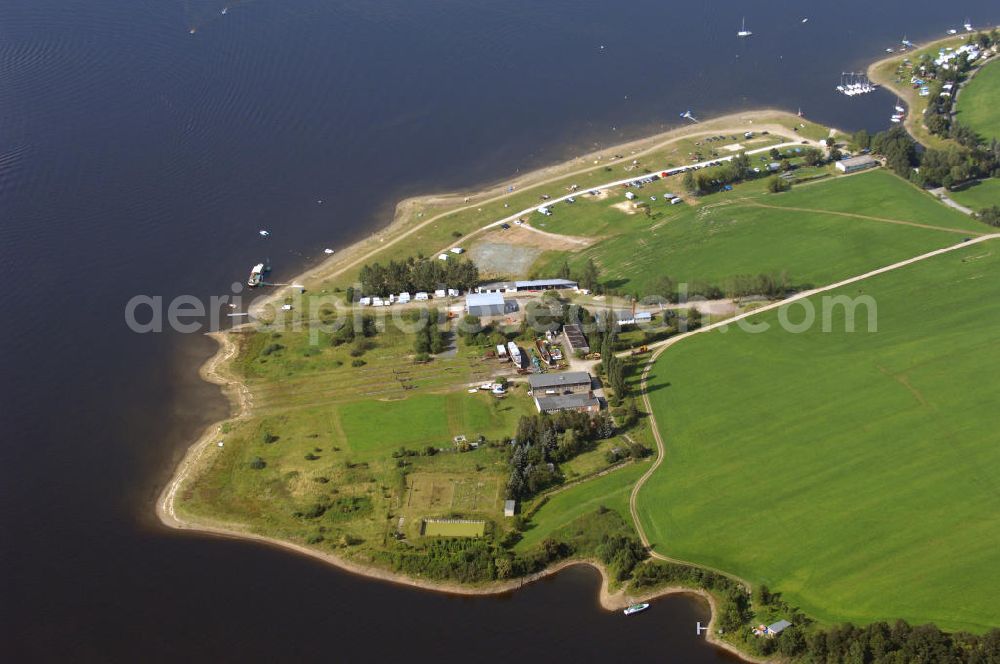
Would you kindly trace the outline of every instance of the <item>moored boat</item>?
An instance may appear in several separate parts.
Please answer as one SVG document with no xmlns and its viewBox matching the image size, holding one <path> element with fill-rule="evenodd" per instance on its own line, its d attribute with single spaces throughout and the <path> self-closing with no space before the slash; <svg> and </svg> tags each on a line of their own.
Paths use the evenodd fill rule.
<svg viewBox="0 0 1000 664">
<path fill-rule="evenodd" d="M 252 269 L 246 285 L 252 288 L 259 286 L 262 282 L 264 267 L 264 263 L 257 263 Z"/>
<path fill-rule="evenodd" d="M 650 603 L 640 603 L 628 607 L 623 611 L 624 615 L 628 616 L 644 611 L 650 607 Z"/>
</svg>

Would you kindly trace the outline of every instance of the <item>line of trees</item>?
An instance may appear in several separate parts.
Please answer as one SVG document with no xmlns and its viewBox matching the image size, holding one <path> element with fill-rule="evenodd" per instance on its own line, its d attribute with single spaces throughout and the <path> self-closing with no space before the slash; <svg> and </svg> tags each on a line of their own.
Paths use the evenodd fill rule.
<svg viewBox="0 0 1000 664">
<path fill-rule="evenodd" d="M 718 284 L 697 280 L 685 283 L 684 295 L 686 300 L 694 298 L 715 299 L 745 297 L 759 295 L 775 298 L 784 296 L 803 287 L 794 284 L 785 270 L 776 273 L 740 274 L 725 278 Z M 653 282 L 651 292 L 647 292 L 645 296 L 659 298 L 671 303 L 678 303 L 682 295 L 679 283 L 667 275 L 662 275 Z"/>
<path fill-rule="evenodd" d="M 695 171 L 688 170 L 685 174 L 682 182 L 685 189 L 690 193 L 699 196 L 721 190 L 725 185 L 739 182 L 751 177 L 754 173 L 752 169 L 750 157 L 744 152 L 740 152 L 727 162 L 719 166 Z"/>
<path fill-rule="evenodd" d="M 441 287 L 469 290 L 479 283 L 480 277 L 478 268 L 469 260 L 453 258 L 444 261 L 435 259 L 417 258 L 411 256 L 404 261 L 391 261 L 386 265 L 378 263 L 367 264 L 362 267 L 359 274 L 362 294 L 370 296 L 384 296 L 406 292 L 432 291 Z"/>
<path fill-rule="evenodd" d="M 601 368 L 608 384 L 614 392 L 612 405 L 618 405 L 629 395 L 629 387 L 626 379 L 624 361 L 614 354 L 619 331 L 616 326 L 604 333 L 601 342 Z"/>
<path fill-rule="evenodd" d="M 428 355 L 442 353 L 446 347 L 445 333 L 440 326 L 440 314 L 437 308 L 432 307 L 427 310 L 427 324 L 419 327 L 415 334 L 414 341 L 414 351 L 419 359 L 426 359 Z M 414 311 L 411 315 L 417 318 L 423 315 L 421 311 Z"/>
</svg>

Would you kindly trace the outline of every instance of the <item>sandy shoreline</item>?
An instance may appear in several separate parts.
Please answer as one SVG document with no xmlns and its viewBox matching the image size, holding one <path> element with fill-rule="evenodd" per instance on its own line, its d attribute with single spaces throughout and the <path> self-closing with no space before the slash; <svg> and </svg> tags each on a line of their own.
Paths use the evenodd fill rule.
<svg viewBox="0 0 1000 664">
<path fill-rule="evenodd" d="M 259 542 L 312 557 L 352 573 L 422 589 L 461 595 L 493 595 L 511 592 L 527 584 L 557 573 L 572 565 L 587 564 L 597 568 L 603 577 L 599 601 L 606 610 L 616 610 L 635 602 L 673 594 L 697 595 L 709 601 L 712 616 L 707 638 L 714 645 L 749 661 L 757 661 L 715 636 L 716 608 L 714 598 L 705 590 L 679 587 L 666 587 L 638 596 L 629 596 L 624 591 L 610 592 L 606 570 L 599 562 L 591 560 L 563 561 L 531 576 L 483 586 L 465 586 L 410 577 L 289 542 L 251 533 L 236 524 L 219 524 L 196 522 L 182 518 L 174 508 L 178 493 L 217 448 L 213 443 L 223 436 L 223 427 L 227 422 L 250 417 L 254 399 L 248 387 L 229 371 L 229 364 L 238 352 L 237 331 L 210 333 L 219 345 L 218 351 L 200 367 L 201 378 L 219 386 L 231 403 L 231 416 L 208 426 L 186 452 L 156 502 L 156 513 L 163 524 L 171 528 Z M 477 193 L 452 193 L 409 198 L 398 203 L 393 221 L 386 227 L 344 249 L 293 279 L 292 283 L 301 284 L 336 277 L 365 261 L 373 254 L 410 236 L 421 228 L 455 212 L 503 199 L 510 185 L 522 190 L 596 169 L 594 161 L 599 155 L 622 154 L 635 158 L 663 148 L 673 142 L 703 134 L 734 133 L 751 129 L 794 138 L 796 133 L 775 122 L 779 118 L 792 122 L 800 121 L 794 114 L 768 109 L 729 115 L 678 128 L 616 146 L 612 146 L 557 164 L 487 186 Z M 289 290 L 285 286 L 252 303 L 251 311 L 256 314 L 286 295 Z M 446 208 L 415 224 L 417 210 L 441 206 Z"/>
</svg>

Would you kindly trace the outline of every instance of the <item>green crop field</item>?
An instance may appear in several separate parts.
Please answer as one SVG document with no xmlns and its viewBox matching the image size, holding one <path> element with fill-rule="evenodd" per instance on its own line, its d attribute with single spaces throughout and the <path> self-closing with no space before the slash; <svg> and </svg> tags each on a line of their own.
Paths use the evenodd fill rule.
<svg viewBox="0 0 1000 664">
<path fill-rule="evenodd" d="M 949 192 L 948 196 L 961 204 L 978 211 L 984 208 L 1000 204 L 1000 177 L 980 181 L 960 191 Z"/>
<path fill-rule="evenodd" d="M 994 62 L 985 65 L 961 91 L 957 105 L 957 120 L 973 129 L 987 141 L 1000 137 L 1000 66 Z"/>
<path fill-rule="evenodd" d="M 735 329 L 696 336 L 664 352 L 650 373 L 649 394 L 666 447 L 665 461 L 639 493 L 638 507 L 644 528 L 658 552 L 729 571 L 783 593 L 786 599 L 823 622 L 908 619 L 914 625 L 932 620 L 943 628 L 982 631 L 1000 623 L 1000 444 L 1000 411 L 996 407 L 996 380 L 1000 357 L 1000 240 L 988 241 L 855 284 L 835 294 L 872 296 L 877 302 L 877 332 L 844 332 L 844 309 L 836 309 L 829 334 L 818 325 L 797 335 L 776 328 L 776 311 L 758 317 L 773 326 L 765 333 L 751 334 Z M 803 305 L 794 305 L 790 319 L 799 321 Z"/>
<path fill-rule="evenodd" d="M 949 208 L 889 172 L 878 170 L 863 174 L 830 179 L 794 188 L 790 193 L 766 195 L 759 181 L 738 186 L 732 191 L 706 196 L 698 206 L 653 204 L 653 219 L 643 214 L 627 214 L 612 206 L 625 200 L 621 191 L 605 201 L 589 203 L 590 207 L 561 206 L 547 222 L 546 230 L 584 236 L 593 228 L 605 238 L 579 253 L 548 252 L 536 267 L 538 274 L 552 274 L 565 259 L 576 270 L 590 257 L 601 267 L 602 281 L 618 291 L 652 295 L 659 277 L 669 276 L 676 282 L 706 282 L 716 284 L 736 275 L 786 272 L 792 284 L 823 284 L 953 243 L 965 233 L 986 232 L 990 229 Z M 658 184 L 658 188 L 680 188 L 676 179 L 671 183 Z"/>
</svg>

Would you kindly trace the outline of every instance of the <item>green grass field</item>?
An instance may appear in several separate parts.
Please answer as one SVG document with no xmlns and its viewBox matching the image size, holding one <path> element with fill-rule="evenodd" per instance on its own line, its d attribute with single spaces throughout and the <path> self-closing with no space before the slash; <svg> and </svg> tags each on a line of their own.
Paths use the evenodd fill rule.
<svg viewBox="0 0 1000 664">
<path fill-rule="evenodd" d="M 844 333 L 843 310 L 833 317 L 832 333 L 823 333 L 819 324 L 806 333 L 715 331 L 684 341 L 662 355 L 649 376 L 650 396 L 666 446 L 665 461 L 641 491 L 638 504 L 643 525 L 658 552 L 729 571 L 783 593 L 786 599 L 823 622 L 908 619 L 913 624 L 933 621 L 943 628 L 982 631 L 1000 622 L 1000 479 L 995 471 L 1000 464 L 1000 411 L 996 407 L 996 373 L 1000 360 L 1000 243 L 994 240 L 886 274 L 841 290 L 844 295 L 868 294 L 878 301 L 878 332 Z M 777 313 L 768 311 L 759 318 L 774 325 Z"/>
<path fill-rule="evenodd" d="M 525 532 L 523 537 L 516 546 L 516 550 L 529 550 L 557 531 L 578 518 L 603 506 L 620 514 L 627 522 L 631 523 L 628 505 L 629 495 L 633 486 L 638 479 L 649 467 L 649 461 L 635 463 L 597 478 L 591 479 L 553 495 L 538 511 L 532 518 L 532 526 Z"/>
<path fill-rule="evenodd" d="M 958 99 L 956 119 L 974 130 L 988 142 L 992 139 L 1000 137 L 1000 65 L 992 62 L 983 67 L 962 89 Z"/>
<path fill-rule="evenodd" d="M 878 170 L 856 176 L 836 178 L 794 188 L 790 193 L 766 195 L 760 180 L 738 186 L 732 191 L 707 196 L 697 205 L 658 206 L 654 219 L 642 214 L 628 215 L 611 206 L 624 200 L 622 192 L 604 201 L 560 207 L 545 229 L 572 235 L 586 235 L 591 228 L 606 238 L 576 254 L 548 252 L 536 270 L 540 274 L 553 273 L 564 260 L 577 269 L 590 257 L 602 268 L 602 281 L 618 291 L 651 294 L 658 279 L 666 274 L 676 282 L 706 282 L 718 284 L 735 275 L 786 272 L 793 284 L 823 284 L 956 242 L 964 231 L 985 233 L 989 229 L 940 203 L 887 171 Z M 658 186 L 680 188 L 677 180 Z"/>
<path fill-rule="evenodd" d="M 980 181 L 960 191 L 949 192 L 948 196 L 959 203 L 977 211 L 990 206 L 1000 205 L 1000 177 Z"/>
<path fill-rule="evenodd" d="M 466 520 L 462 521 L 452 520 L 427 520 L 424 522 L 423 535 L 431 537 L 481 537 L 485 533 L 486 521 L 470 521 Z"/>
</svg>

